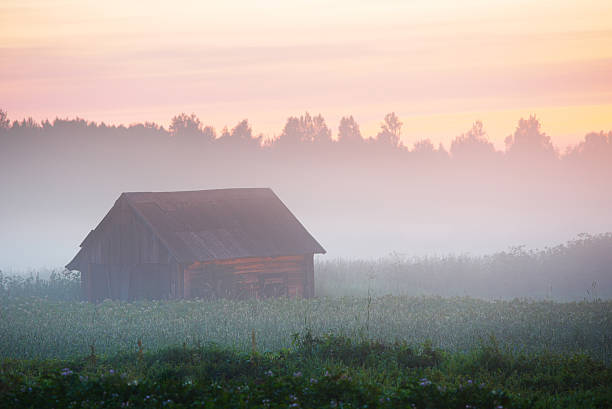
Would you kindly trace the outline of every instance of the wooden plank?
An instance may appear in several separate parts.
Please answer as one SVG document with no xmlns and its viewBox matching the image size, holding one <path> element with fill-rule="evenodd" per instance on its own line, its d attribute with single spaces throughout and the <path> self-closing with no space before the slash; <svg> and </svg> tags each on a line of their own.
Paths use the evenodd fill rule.
<svg viewBox="0 0 612 409">
<path fill-rule="evenodd" d="M 188 266 L 190 273 L 191 295 L 199 296 L 205 293 L 210 293 L 207 287 L 213 288 L 219 296 L 235 296 L 241 298 L 245 296 L 265 296 L 284 295 L 299 297 L 306 295 L 308 259 L 313 255 L 295 255 L 293 256 L 269 257 L 253 257 L 238 259 L 213 261 L 202 263 L 194 263 Z"/>
<path fill-rule="evenodd" d="M 242 258 L 223 260 L 217 260 L 202 262 L 196 262 L 189 265 L 188 269 L 196 269 L 200 268 L 205 265 L 213 264 L 220 265 L 230 265 L 246 263 L 263 262 L 286 261 L 304 261 L 304 255 L 298 255 L 296 256 L 289 256 L 267 257 L 258 257 Z"/>
</svg>

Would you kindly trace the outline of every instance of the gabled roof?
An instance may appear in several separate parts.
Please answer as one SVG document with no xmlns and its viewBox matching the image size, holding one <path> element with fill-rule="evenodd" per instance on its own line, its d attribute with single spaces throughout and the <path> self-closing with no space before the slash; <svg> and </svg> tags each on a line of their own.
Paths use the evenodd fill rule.
<svg viewBox="0 0 612 409">
<path fill-rule="evenodd" d="M 183 263 L 250 257 L 262 257 L 318 253 L 325 253 L 324 249 L 308 232 L 270 188 L 241 188 L 174 192 L 141 192 L 123 193 L 119 200 L 124 199 L 134 211 L 168 249 L 178 262 Z M 87 244 L 87 238 L 83 244 Z"/>
</svg>

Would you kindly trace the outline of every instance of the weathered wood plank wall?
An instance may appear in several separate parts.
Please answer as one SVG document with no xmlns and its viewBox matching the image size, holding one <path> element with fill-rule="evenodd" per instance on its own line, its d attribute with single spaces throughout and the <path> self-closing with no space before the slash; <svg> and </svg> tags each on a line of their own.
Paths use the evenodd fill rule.
<svg viewBox="0 0 612 409">
<path fill-rule="evenodd" d="M 247 258 L 196 263 L 189 266 L 184 272 L 185 288 L 184 297 L 227 297 L 238 298 L 282 296 L 296 297 L 313 297 L 313 292 L 309 285 L 310 270 L 312 255 L 298 255 L 294 256 Z"/>
<path fill-rule="evenodd" d="M 81 264 L 88 266 L 82 272 L 82 286 L 84 297 L 91 301 L 98 301 L 107 298 L 130 300 L 141 298 L 166 298 L 183 294 L 176 292 L 176 275 L 179 269 L 166 248 L 149 228 L 128 208 L 128 204 L 119 199 L 99 227 L 85 239 L 89 242 L 81 255 Z"/>
</svg>

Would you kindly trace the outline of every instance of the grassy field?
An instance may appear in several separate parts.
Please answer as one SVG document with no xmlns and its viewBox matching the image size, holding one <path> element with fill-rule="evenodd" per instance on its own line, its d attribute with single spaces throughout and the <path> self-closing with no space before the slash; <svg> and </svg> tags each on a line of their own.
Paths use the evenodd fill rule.
<svg viewBox="0 0 612 409">
<path fill-rule="evenodd" d="M 508 297 L 523 287 L 516 286 L 498 297 L 478 278 L 487 275 L 490 283 L 509 269 L 524 265 L 518 276 L 526 276 L 534 266 L 551 271 L 563 262 L 545 254 L 520 252 L 491 258 L 413 260 L 360 262 L 332 261 L 318 264 L 318 299 L 214 300 L 180 300 L 88 303 L 80 301 L 78 275 L 54 272 L 49 280 L 0 274 L 0 407 L 55 408 L 239 408 L 533 408 L 612 408 L 612 302 L 607 295 L 605 268 L 591 264 L 589 276 L 599 279 L 580 299 L 580 291 L 556 297 L 546 294 L 526 299 Z M 444 297 L 428 294 L 444 283 L 459 286 L 463 281 L 464 288 L 481 289 L 480 298 L 451 295 L 462 292 L 456 287 Z M 463 277 L 450 278 L 452 268 L 463 265 Z"/>
<path fill-rule="evenodd" d="M 23 358 L 68 358 L 87 354 L 92 344 L 99 354 L 109 355 L 121 352 L 133 351 L 140 339 L 147 350 L 153 351 L 185 343 L 190 346 L 209 342 L 243 351 L 250 350 L 253 332 L 260 352 L 277 351 L 290 347 L 293 334 L 310 331 L 317 336 L 329 334 L 391 342 L 395 341 L 420 344 L 428 340 L 437 348 L 455 352 L 469 351 L 493 336 L 501 346 L 515 352 L 547 352 L 566 353 L 583 352 L 603 362 L 609 362 L 612 354 L 612 301 L 575 302 L 565 303 L 520 300 L 492 302 L 469 298 L 415 297 L 387 296 L 379 298 L 270 299 L 241 301 L 211 300 L 146 301 L 131 303 L 107 301 L 95 304 L 24 297 L 13 297 L 0 299 L 0 357 Z"/>
<path fill-rule="evenodd" d="M 301 299 L 147 301 L 128 303 L 108 301 L 98 304 L 7 294 L 0 298 L 0 407 L 31 408 L 298 408 L 607 408 L 612 407 L 612 371 L 611 362 L 612 326 L 612 301 L 559 302 L 519 300 L 493 302 L 470 298 L 414 297 L 403 296 Z M 57 296 L 58 286 L 48 290 Z"/>
</svg>

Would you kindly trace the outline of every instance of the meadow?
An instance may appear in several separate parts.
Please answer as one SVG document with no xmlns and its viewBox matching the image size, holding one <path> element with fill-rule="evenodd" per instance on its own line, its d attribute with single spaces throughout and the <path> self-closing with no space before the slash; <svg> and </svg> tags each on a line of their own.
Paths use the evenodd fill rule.
<svg viewBox="0 0 612 409">
<path fill-rule="evenodd" d="M 492 256 L 409 259 L 396 255 L 385 260 L 363 261 L 334 260 L 317 263 L 317 299 L 276 298 L 255 300 L 200 299 L 121 302 L 109 300 L 96 304 L 80 301 L 78 274 L 59 270 L 47 275 L 12 275 L 0 272 L 0 401 L 12 407 L 47 408 L 73 407 L 102 408 L 130 407 L 143 408 L 231 407 L 284 408 L 608 408 L 612 405 L 612 302 L 608 294 L 606 269 L 599 264 L 583 263 L 594 248 L 575 242 L 566 247 L 532 253 L 520 249 Z M 498 282 L 508 269 L 515 269 L 514 280 L 537 268 L 542 286 L 528 298 L 513 297 L 525 283 Z M 565 273 L 580 263 L 584 287 L 559 287 Z M 601 254 L 610 235 L 590 240 Z M 555 279 L 552 293 L 544 283 Z M 457 295 L 470 291 L 477 296 Z M 561 259 L 570 253 L 574 259 Z"/>
<path fill-rule="evenodd" d="M 385 296 L 377 298 L 359 298 L 275 299 L 239 301 L 213 300 L 142 301 L 131 303 L 123 303 L 108 300 L 99 304 L 71 301 L 55 301 L 42 298 L 14 297 L 1 300 L 0 343 L 0 358 L 65 358 L 87 355 L 92 344 L 99 355 L 109 355 L 136 350 L 139 339 L 147 350 L 154 351 L 185 343 L 190 346 L 212 343 L 242 351 L 251 350 L 253 334 L 259 352 L 278 351 L 290 347 L 293 334 L 309 331 L 318 337 L 327 334 L 389 342 L 405 342 L 415 345 L 428 341 L 438 348 L 454 352 L 467 352 L 493 336 L 502 347 L 515 352 L 584 353 L 608 363 L 612 355 L 612 301 L 557 302 L 520 300 L 493 302 L 463 297 L 458 298 Z"/>
</svg>

